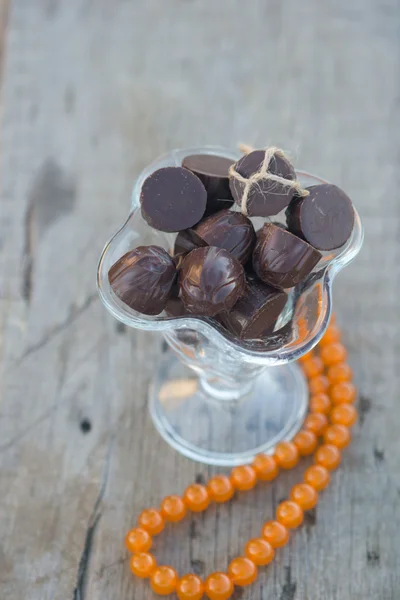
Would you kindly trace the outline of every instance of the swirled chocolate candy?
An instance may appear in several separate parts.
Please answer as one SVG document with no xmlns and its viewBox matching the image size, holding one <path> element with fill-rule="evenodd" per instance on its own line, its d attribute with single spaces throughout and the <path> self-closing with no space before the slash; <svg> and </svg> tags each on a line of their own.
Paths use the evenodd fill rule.
<svg viewBox="0 0 400 600">
<path fill-rule="evenodd" d="M 287 186 L 282 183 L 266 179 L 259 181 L 250 188 L 247 199 L 247 214 L 250 216 L 260 216 L 264 217 L 276 215 L 287 206 L 293 197 L 295 192 L 294 188 Z M 244 156 L 236 163 L 235 168 L 238 173 L 243 177 L 247 179 L 259 171 L 263 162 L 265 155 L 265 151 L 261 150 L 256 150 Z M 269 163 L 268 172 L 289 180 L 296 180 L 296 174 L 294 169 L 287 159 L 275 154 Z M 237 204 L 241 206 L 244 189 L 244 184 L 231 176 L 230 181 L 230 186 L 232 194 Z"/>
<path fill-rule="evenodd" d="M 165 312 L 168 317 L 180 317 L 186 315 L 188 315 L 188 311 L 186 310 L 182 301 L 179 297 L 179 292 L 178 277 L 177 277 L 171 289 L 171 292 L 167 301 L 165 308 Z M 177 265 L 177 257 L 173 257 L 173 258 L 178 274 L 185 256 L 182 254 L 178 255 L 179 259 L 179 263 Z"/>
<path fill-rule="evenodd" d="M 163 311 L 170 295 L 172 286 L 176 277 L 176 270 L 173 260 L 163 248 L 154 246 L 140 246 L 124 255 L 110 269 L 108 275 L 110 284 L 115 294 L 126 304 L 138 312 L 149 315 L 157 315 Z"/>
<path fill-rule="evenodd" d="M 278 288 L 291 288 L 303 281 L 321 259 L 321 254 L 308 243 L 286 230 L 269 222 L 258 232 L 256 245 L 253 254 L 253 267 L 256 274 L 262 281 Z"/>
<path fill-rule="evenodd" d="M 174 249 L 174 255 L 187 253 L 198 247 L 206 246 L 208 244 L 192 229 L 187 229 L 179 232 L 175 240 Z"/>
<path fill-rule="evenodd" d="M 206 247 L 193 250 L 184 259 L 179 275 L 180 296 L 187 310 L 194 314 L 212 317 L 224 311 L 229 311 L 243 294 L 245 287 L 245 277 L 244 270 L 241 264 L 225 250 L 215 247 Z"/>
<path fill-rule="evenodd" d="M 243 264 L 247 262 L 250 257 L 256 241 L 256 236 L 253 225 L 249 219 L 240 213 L 229 210 L 222 210 L 208 217 L 195 226 L 194 233 L 209 246 L 214 246 L 225 249 L 233 255 L 237 260 Z"/>
<path fill-rule="evenodd" d="M 188 314 L 181 299 L 177 296 L 173 296 L 168 299 L 165 309 L 165 311 L 168 317 L 180 317 Z"/>
<path fill-rule="evenodd" d="M 142 216 L 152 228 L 166 232 L 175 232 L 192 227 L 200 221 L 206 209 L 207 195 L 206 189 L 198 177 L 186 169 L 179 167 L 167 167 L 156 170 L 143 183 L 140 197 Z"/>
<path fill-rule="evenodd" d="M 354 210 L 350 199 L 345 192 L 335 185 L 329 184 L 322 184 L 308 187 L 309 195 L 301 198 L 294 198 L 287 210 L 287 221 L 290 230 L 319 250 L 332 250 L 343 246 L 350 237 L 354 224 Z"/>
<path fill-rule="evenodd" d="M 221 209 L 228 208 L 233 204 L 233 200 L 229 184 L 229 168 L 235 161 L 216 155 L 199 154 L 186 156 L 181 165 L 196 175 L 202 182 L 207 192 L 207 203 L 206 214 L 211 214 Z"/>
<path fill-rule="evenodd" d="M 281 290 L 274 288 L 259 281 L 253 280 L 247 282 L 244 295 L 240 298 L 231 311 L 227 313 L 221 313 L 218 318 L 227 329 L 236 336 L 242 339 L 261 339 L 270 333 L 285 305 L 287 300 L 287 294 Z"/>
</svg>

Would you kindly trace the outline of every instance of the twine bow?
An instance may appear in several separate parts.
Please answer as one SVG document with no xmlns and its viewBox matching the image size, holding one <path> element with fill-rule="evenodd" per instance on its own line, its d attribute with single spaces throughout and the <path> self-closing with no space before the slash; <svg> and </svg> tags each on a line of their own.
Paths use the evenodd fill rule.
<svg viewBox="0 0 400 600">
<path fill-rule="evenodd" d="M 299 196 L 306 196 L 310 193 L 301 187 L 300 183 L 296 180 L 290 180 L 277 175 L 272 174 L 268 170 L 271 160 L 275 154 L 287 160 L 287 158 L 283 151 L 277 147 L 271 146 L 266 148 L 264 158 L 259 170 L 251 175 L 249 178 L 245 178 L 237 172 L 235 163 L 229 169 L 229 175 L 238 182 L 243 185 L 243 193 L 241 201 L 241 211 L 246 217 L 248 214 L 247 205 L 249 196 L 251 189 L 254 185 L 258 185 L 262 181 L 271 181 L 279 183 L 286 187 L 294 189 Z M 239 147 L 246 155 L 254 150 L 250 146 L 242 144 Z"/>
</svg>

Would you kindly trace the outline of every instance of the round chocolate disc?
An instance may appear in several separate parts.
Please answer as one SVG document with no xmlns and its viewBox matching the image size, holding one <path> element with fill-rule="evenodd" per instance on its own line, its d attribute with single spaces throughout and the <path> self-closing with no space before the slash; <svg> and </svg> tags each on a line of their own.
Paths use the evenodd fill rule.
<svg viewBox="0 0 400 600">
<path fill-rule="evenodd" d="M 187 310 L 193 314 L 212 317 L 224 311 L 229 311 L 234 305 L 244 292 L 245 284 L 245 276 L 243 267 L 234 257 L 225 250 L 215 247 L 204 247 L 193 250 L 185 257 L 179 275 L 180 296 Z"/>
<path fill-rule="evenodd" d="M 289 228 L 292 232 L 304 239 L 317 249 L 329 251 L 343 246 L 350 237 L 354 224 L 354 209 L 351 201 L 344 191 L 335 185 L 329 184 L 323 184 L 308 187 L 309 195 L 301 198 L 294 198 L 287 210 L 287 220 Z"/>
<path fill-rule="evenodd" d="M 163 248 L 154 246 L 140 246 L 121 257 L 110 269 L 108 275 L 110 284 L 115 294 L 126 304 L 138 312 L 149 315 L 158 315 L 164 310 L 176 276 L 176 270 L 173 260 Z"/>
<path fill-rule="evenodd" d="M 195 234 L 208 245 L 222 248 L 228 251 L 238 260 L 244 265 L 250 257 L 256 241 L 256 236 L 253 225 L 249 219 L 240 213 L 229 210 L 222 210 L 208 217 L 200 222 L 194 229 Z"/>
<path fill-rule="evenodd" d="M 247 214 L 250 216 L 261 216 L 265 217 L 277 214 L 287 206 L 293 197 L 295 190 L 291 186 L 287 186 L 282 183 L 266 179 L 259 181 L 250 188 L 247 199 Z M 247 179 L 259 171 L 264 160 L 265 154 L 265 150 L 255 150 L 241 158 L 235 165 L 235 170 L 243 177 Z M 278 154 L 274 154 L 268 166 L 268 172 L 289 180 L 296 180 L 296 175 L 295 170 L 288 160 Z M 237 204 L 241 206 L 244 189 L 244 184 L 231 176 L 230 181 L 230 187 L 234 198 Z"/>
<path fill-rule="evenodd" d="M 181 165 L 193 173 L 201 180 L 207 191 L 207 208 L 206 212 L 209 214 L 223 208 L 228 208 L 233 204 L 233 200 L 229 184 L 229 168 L 235 161 L 216 155 L 199 154 L 186 156 Z"/>
<path fill-rule="evenodd" d="M 242 339 L 261 339 L 270 333 L 285 305 L 287 300 L 287 294 L 281 290 L 279 290 L 256 280 L 248 280 L 246 286 L 245 293 L 238 301 L 229 313 L 222 313 L 219 318 L 223 325 L 232 333 L 236 336 Z"/>
<path fill-rule="evenodd" d="M 200 221 L 204 214 L 207 201 L 207 193 L 204 186 L 197 176 L 182 167 L 165 167 L 154 172 L 143 182 L 140 198 L 143 217 L 152 228 L 166 232 L 175 232 L 192 227 Z"/>
<path fill-rule="evenodd" d="M 298 284 L 305 279 L 322 257 L 320 253 L 309 244 L 295 235 L 284 229 L 271 223 L 267 223 L 258 233 L 256 245 L 253 254 L 253 267 L 256 274 L 262 281 L 278 288 L 291 288 Z"/>
</svg>

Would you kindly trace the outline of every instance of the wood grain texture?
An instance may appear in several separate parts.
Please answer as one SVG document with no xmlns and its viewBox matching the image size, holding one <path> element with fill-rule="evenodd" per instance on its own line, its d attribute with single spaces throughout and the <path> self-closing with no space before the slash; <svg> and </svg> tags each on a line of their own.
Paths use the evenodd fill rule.
<svg viewBox="0 0 400 600">
<path fill-rule="evenodd" d="M 272 0 L 268 2 L 228 0 L 149 0 L 142 2 L 91 0 L 12 0 L 5 44 L 2 91 L 0 245 L 0 597 L 4 600 L 143 600 L 153 598 L 148 586 L 130 578 L 122 536 L 143 507 L 157 504 L 162 496 L 182 489 L 196 477 L 207 477 L 211 470 L 184 459 L 167 446 L 153 429 L 147 410 L 147 389 L 160 349 L 160 339 L 147 333 L 129 332 L 118 326 L 99 303 L 94 288 L 95 267 L 103 244 L 126 215 L 134 177 L 149 160 L 173 147 L 207 143 L 230 145 L 243 141 L 257 145 L 272 143 L 293 151 L 298 165 L 341 185 L 355 201 L 365 225 L 366 243 L 356 263 L 338 278 L 335 302 L 360 390 L 361 423 L 355 428 L 354 443 L 314 515 L 252 587 L 243 591 L 241 599 L 316 600 L 397 600 L 400 596 L 400 453 L 398 392 L 400 385 L 398 297 L 400 292 L 400 140 L 400 13 L 398 0 Z M 156 552 L 158 559 L 201 574 L 227 566 L 227 558 L 242 552 L 243 542 L 258 530 L 300 475 L 301 468 L 269 486 L 185 522 L 158 539 Z"/>
</svg>

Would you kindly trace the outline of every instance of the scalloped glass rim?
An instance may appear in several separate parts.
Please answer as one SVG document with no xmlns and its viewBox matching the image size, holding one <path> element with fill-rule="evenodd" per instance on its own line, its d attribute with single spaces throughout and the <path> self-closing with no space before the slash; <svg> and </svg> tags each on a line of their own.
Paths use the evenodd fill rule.
<svg viewBox="0 0 400 600">
<path fill-rule="evenodd" d="M 187 329 L 194 330 L 208 338 L 212 336 L 214 344 L 224 351 L 239 352 L 243 361 L 268 365 L 279 364 L 296 359 L 313 348 L 321 338 L 327 327 L 332 310 L 332 286 L 335 275 L 355 258 L 361 248 L 363 240 L 363 231 L 360 219 L 356 209 L 354 227 L 350 239 L 338 252 L 334 258 L 321 269 L 320 263 L 306 281 L 313 285 L 320 282 L 322 289 L 317 320 L 306 338 L 285 344 L 278 331 L 273 334 L 264 342 L 246 342 L 234 338 L 215 322 L 211 323 L 209 319 L 197 316 L 173 318 L 141 315 L 123 303 L 113 292 L 108 282 L 108 269 L 105 265 L 105 260 L 109 252 L 123 234 L 128 224 L 140 209 L 140 192 L 143 182 L 151 172 L 164 166 L 180 166 L 183 158 L 188 155 L 197 153 L 212 154 L 217 153 L 236 160 L 241 156 L 240 152 L 216 146 L 206 146 L 175 150 L 159 158 L 141 172 L 133 188 L 131 210 L 127 219 L 105 246 L 101 255 L 97 272 L 97 286 L 102 301 L 112 315 L 127 326 L 145 330 L 167 332 L 172 330 Z M 300 170 L 296 170 L 300 180 L 310 180 L 316 182 L 327 183 L 323 179 Z"/>
</svg>

